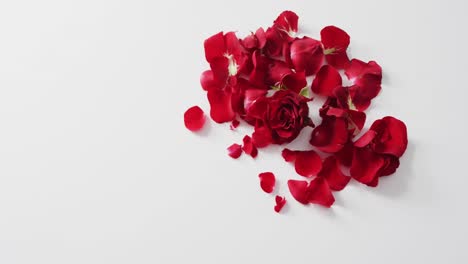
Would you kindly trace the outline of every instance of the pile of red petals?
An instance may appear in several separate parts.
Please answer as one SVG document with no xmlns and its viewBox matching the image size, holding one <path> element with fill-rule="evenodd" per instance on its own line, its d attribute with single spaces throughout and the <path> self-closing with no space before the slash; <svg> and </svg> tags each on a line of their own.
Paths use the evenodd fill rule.
<svg viewBox="0 0 468 264">
<path fill-rule="evenodd" d="M 318 204 L 329 208 L 335 201 L 333 192 L 344 190 L 351 178 L 370 187 L 378 186 L 379 178 L 394 173 L 399 166 L 399 158 L 404 154 L 408 143 L 406 125 L 401 121 L 389 115 L 373 122 L 369 130 L 361 132 L 366 120 L 365 111 L 381 90 L 382 68 L 374 61 L 365 62 L 354 58 L 350 59 L 347 50 L 351 39 L 346 32 L 336 26 L 327 26 L 320 31 L 320 41 L 306 36 L 298 38 L 298 17 L 293 11 L 283 11 L 268 29 L 260 28 L 243 38 L 239 38 L 234 32 L 218 33 L 204 40 L 205 57 L 211 68 L 201 74 L 201 86 L 206 92 L 210 107 L 210 118 L 218 123 L 231 122 L 230 127 L 233 131 L 242 120 L 253 127 L 253 134 L 244 136 L 242 144 L 235 143 L 227 148 L 229 156 L 236 159 L 244 153 L 254 158 L 258 156 L 258 149 L 274 144 L 285 144 L 294 140 L 304 127 L 312 127 L 309 144 L 303 151 L 284 148 L 281 154 L 285 161 L 292 163 L 301 180 L 290 179 L 287 185 L 293 198 L 303 204 Z M 205 122 L 205 115 L 197 105 L 185 111 L 184 119 L 186 127 L 193 131 L 200 130 Z M 322 120 L 320 124 L 315 125 L 309 116 L 309 103 L 312 99 L 312 94 L 326 98 L 325 103 L 318 111 Z M 260 188 L 267 193 L 274 193 L 276 179 L 272 172 L 259 173 Z M 287 201 L 284 197 L 276 195 L 274 210 L 279 213 Z M 352 85 L 346 87 L 343 83 L 343 78 L 347 78 Z"/>
</svg>

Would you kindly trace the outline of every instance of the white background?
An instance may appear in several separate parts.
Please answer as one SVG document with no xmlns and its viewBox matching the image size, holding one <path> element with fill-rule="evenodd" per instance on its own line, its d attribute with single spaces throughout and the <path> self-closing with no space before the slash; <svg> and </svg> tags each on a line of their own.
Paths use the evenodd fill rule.
<svg viewBox="0 0 468 264">
<path fill-rule="evenodd" d="M 374 1 L 370 0 L 338 1 L 122 1 L 86 0 L 8 1 L 0 2 L 0 263 L 88 263 L 429 263 L 468 263 L 466 246 L 468 230 L 466 154 L 468 133 L 466 103 L 467 97 L 466 76 L 468 68 L 467 7 L 464 1 Z M 317 38 L 322 27 L 333 24 L 345 29 L 351 36 L 350 56 L 366 60 L 376 60 L 384 70 L 383 89 L 368 112 L 368 124 L 388 114 L 406 121 L 410 143 L 396 174 L 381 180 L 379 187 L 372 189 L 354 182 L 336 196 L 336 204 L 329 210 L 313 206 L 303 206 L 293 200 L 287 189 L 286 179 L 299 179 L 292 167 L 281 159 L 279 147 L 261 151 L 256 161 L 245 155 L 238 160 L 229 159 L 224 148 L 239 141 L 248 130 L 245 126 L 234 132 L 211 121 L 199 135 L 187 131 L 183 125 L 183 113 L 189 106 L 198 105 L 208 111 L 206 96 L 199 86 L 199 74 L 209 66 L 204 60 L 203 40 L 224 29 L 243 32 L 269 26 L 279 13 L 287 8 L 299 14 L 301 32 Z M 257 173 L 270 170 L 278 176 L 278 192 L 289 200 L 281 215 L 273 211 L 274 197 L 260 191 Z M 291 146 L 307 148 L 308 130 Z"/>
</svg>

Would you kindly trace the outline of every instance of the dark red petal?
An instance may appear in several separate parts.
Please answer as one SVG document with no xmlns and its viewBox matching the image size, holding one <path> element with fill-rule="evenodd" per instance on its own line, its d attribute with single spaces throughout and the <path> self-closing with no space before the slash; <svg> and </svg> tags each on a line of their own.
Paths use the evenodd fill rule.
<svg viewBox="0 0 468 264">
<path fill-rule="evenodd" d="M 317 173 L 321 170 L 322 166 L 322 161 L 320 157 L 315 151 L 311 150 L 307 151 L 297 151 L 295 163 L 295 169 L 298 174 L 305 177 L 312 177 L 313 175 L 317 175 Z"/>
<path fill-rule="evenodd" d="M 388 176 L 394 173 L 399 166 L 400 164 L 399 160 L 397 157 L 390 155 L 385 155 L 385 159 L 384 157 L 385 162 L 378 174 L 380 176 Z"/>
<path fill-rule="evenodd" d="M 329 156 L 324 160 L 322 168 L 317 177 L 321 177 L 325 178 L 330 188 L 335 191 L 339 191 L 343 189 L 347 185 L 351 178 L 351 177 L 345 175 L 341 170 L 339 162 L 335 156 Z"/>
<path fill-rule="evenodd" d="M 366 119 L 366 114 L 363 112 L 352 110 L 347 110 L 348 114 L 348 129 L 353 136 L 353 137 L 359 133 L 362 129 L 365 123 Z"/>
<path fill-rule="evenodd" d="M 250 71 L 249 80 L 252 84 L 259 86 L 261 86 L 265 85 L 265 83 L 269 69 L 269 66 L 271 62 L 271 59 L 261 54 L 260 50 L 257 50 L 253 52 L 252 57 L 252 63 L 253 67 L 251 73 Z"/>
<path fill-rule="evenodd" d="M 370 130 L 376 131 L 379 135 L 373 147 L 376 152 L 385 154 L 389 154 L 393 155 L 397 157 L 401 157 L 404 153 L 407 147 L 408 142 L 407 135 L 407 129 L 405 123 L 400 120 L 390 116 L 388 116 L 376 121 L 371 126 Z M 378 127 L 383 125 L 384 131 L 379 131 Z"/>
<path fill-rule="evenodd" d="M 283 159 L 287 162 L 294 162 L 296 160 L 297 152 L 299 151 L 294 151 L 287 148 L 285 148 L 284 150 L 283 148 L 282 155 Z"/>
<path fill-rule="evenodd" d="M 343 166 L 349 167 L 351 166 L 354 150 L 353 142 L 349 141 L 343 146 L 343 147 L 340 151 L 335 154 L 338 159 Z"/>
<path fill-rule="evenodd" d="M 316 177 L 315 179 L 310 182 L 308 187 L 307 188 L 308 199 L 310 203 L 318 204 L 327 207 L 331 207 L 335 200 L 329 186 L 324 178 L 320 177 Z"/>
<path fill-rule="evenodd" d="M 314 74 L 318 71 L 322 64 L 323 60 L 323 50 L 320 41 L 306 37 L 301 38 L 303 39 L 297 39 L 292 42 L 290 49 L 290 57 L 296 71 L 305 71 L 307 76 Z"/>
<path fill-rule="evenodd" d="M 273 192 L 275 185 L 275 177 L 273 173 L 271 172 L 264 172 L 259 174 L 260 181 L 260 185 L 263 191 L 267 193 L 269 193 Z"/>
<path fill-rule="evenodd" d="M 292 196 L 299 202 L 303 204 L 308 204 L 309 202 L 308 185 L 307 181 L 295 180 L 288 180 L 288 187 Z"/>
<path fill-rule="evenodd" d="M 259 148 L 262 148 L 267 146 L 271 144 L 272 142 L 272 137 L 271 132 L 269 128 L 265 126 L 255 126 L 255 129 L 252 135 L 252 140 L 255 146 Z"/>
<path fill-rule="evenodd" d="M 381 169 L 385 164 L 384 159 L 381 154 L 374 153 L 370 148 L 366 147 L 364 148 L 355 148 L 352 162 L 350 170 L 351 176 L 358 181 L 373 187 L 375 187 L 371 185 L 377 184 L 375 178 L 378 178 L 378 174 Z"/>
<path fill-rule="evenodd" d="M 210 90 L 207 94 L 208 99 L 211 107 L 210 111 L 210 115 L 213 120 L 218 123 L 228 122 L 234 120 L 235 114 L 232 108 L 231 99 L 231 94 L 223 91 L 215 90 Z"/>
<path fill-rule="evenodd" d="M 292 69 L 288 66 L 285 62 L 277 60 L 272 60 L 270 63 L 268 70 L 267 75 L 266 81 L 268 85 L 272 85 L 271 86 L 280 84 L 285 76 L 286 76 L 293 73 Z"/>
<path fill-rule="evenodd" d="M 278 28 L 272 27 L 271 27 L 266 30 L 265 34 L 266 36 L 265 53 L 271 57 L 277 57 L 281 55 L 283 50 L 284 45 L 288 42 L 280 36 Z"/>
<path fill-rule="evenodd" d="M 242 146 L 238 144 L 233 144 L 227 148 L 228 152 L 228 155 L 233 158 L 236 159 L 240 157 L 242 153 Z"/>
<path fill-rule="evenodd" d="M 205 40 L 204 44 L 205 54 L 206 60 L 211 63 L 212 60 L 217 57 L 223 56 L 226 50 L 226 48 L 224 40 L 223 32 L 219 32 Z"/>
<path fill-rule="evenodd" d="M 322 151 L 329 153 L 333 153 L 337 152 L 342 149 L 344 145 L 348 140 L 348 134 L 347 125 L 345 120 L 341 118 L 337 118 L 333 116 L 323 118 L 322 123 L 313 130 L 311 135 L 310 144 L 316 147 Z"/>
<path fill-rule="evenodd" d="M 353 106 L 357 109 L 357 110 L 362 111 L 366 110 L 369 106 L 371 102 L 371 100 L 377 96 L 381 89 L 381 85 L 363 87 L 363 86 L 354 85 L 349 88 L 350 98 L 351 96 Z"/>
<path fill-rule="evenodd" d="M 344 69 L 348 65 L 350 61 L 346 51 L 343 51 L 343 52 L 325 55 L 326 60 L 328 63 L 330 65 L 336 68 L 337 69 Z"/>
<path fill-rule="evenodd" d="M 350 41 L 350 37 L 346 32 L 339 28 L 335 26 L 328 26 L 324 28 L 323 28 L 320 33 L 322 43 L 325 49 L 325 50 L 329 49 L 333 49 L 335 50 L 330 52 L 336 52 L 345 51 L 349 45 Z"/>
<path fill-rule="evenodd" d="M 274 27 L 275 27 L 279 30 L 279 34 L 285 39 L 289 40 L 290 41 L 295 38 L 296 34 L 298 30 L 298 15 L 291 11 L 283 11 L 277 18 L 274 22 Z"/>
<path fill-rule="evenodd" d="M 250 136 L 246 135 L 243 139 L 243 146 L 242 148 L 245 153 L 253 157 L 254 158 L 258 155 L 258 151 L 254 144 L 253 144 L 252 140 Z"/>
<path fill-rule="evenodd" d="M 192 131 L 196 131 L 200 130 L 203 126 L 205 122 L 206 119 L 203 110 L 198 106 L 193 106 L 188 109 L 184 114 L 184 123 L 186 128 Z"/>
<path fill-rule="evenodd" d="M 239 120 L 235 119 L 233 120 L 232 121 L 230 127 L 231 130 L 234 130 L 239 126 L 240 122 Z"/>
<path fill-rule="evenodd" d="M 350 37 L 346 32 L 339 28 L 334 26 L 327 26 L 321 30 L 321 40 L 325 50 L 324 51 L 326 55 L 325 57 L 328 63 L 332 66 L 338 69 L 343 69 L 349 63 L 349 59 L 346 53 L 346 50 L 349 45 L 350 41 Z"/>
<path fill-rule="evenodd" d="M 267 91 L 263 90 L 247 90 L 245 93 L 245 100 L 244 105 L 246 113 L 246 116 L 249 118 L 263 120 L 264 115 L 265 115 L 268 108 L 268 100 L 265 96 Z"/>
<path fill-rule="evenodd" d="M 334 96 L 334 89 L 342 84 L 342 80 L 339 72 L 335 68 L 328 65 L 325 65 L 321 67 L 312 83 L 312 91 L 317 94 L 327 96 Z"/>
<path fill-rule="evenodd" d="M 296 72 L 285 75 L 281 82 L 283 86 L 287 89 L 299 94 L 301 90 L 307 86 L 307 82 L 305 74 L 305 72 Z"/>
<path fill-rule="evenodd" d="M 275 199 L 276 205 L 274 207 L 275 212 L 279 213 L 286 203 L 286 201 L 285 197 L 283 197 L 276 195 Z"/>
</svg>

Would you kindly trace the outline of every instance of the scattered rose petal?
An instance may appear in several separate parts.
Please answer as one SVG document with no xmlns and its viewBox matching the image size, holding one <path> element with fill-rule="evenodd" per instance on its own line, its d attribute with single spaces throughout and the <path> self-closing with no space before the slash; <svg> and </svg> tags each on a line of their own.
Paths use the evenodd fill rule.
<svg viewBox="0 0 468 264">
<path fill-rule="evenodd" d="M 236 144 L 233 144 L 227 148 L 228 151 L 228 155 L 233 158 L 236 159 L 240 157 L 242 153 L 242 146 L 238 144 L 234 143 Z"/>
<path fill-rule="evenodd" d="M 282 156 L 286 162 L 294 162 L 296 160 L 297 152 L 298 151 L 294 151 L 287 148 L 284 148 L 282 152 Z"/>
<path fill-rule="evenodd" d="M 263 191 L 267 193 L 272 193 L 274 189 L 275 185 L 275 177 L 273 173 L 271 172 L 264 172 L 259 174 L 260 181 L 260 185 Z"/>
<path fill-rule="evenodd" d="M 297 180 L 288 180 L 288 187 L 292 196 L 299 202 L 303 204 L 308 204 L 309 202 L 308 183 L 307 181 Z"/>
<path fill-rule="evenodd" d="M 321 170 L 318 174 L 318 178 L 319 177 L 325 178 L 330 188 L 335 191 L 339 191 L 343 189 L 348 183 L 351 177 L 345 175 L 341 170 L 339 162 L 335 156 L 329 156 L 324 160 L 323 165 Z"/>
<path fill-rule="evenodd" d="M 315 175 L 321 170 L 322 166 L 322 161 L 320 157 L 315 151 L 311 150 L 307 151 L 297 151 L 296 155 L 295 164 L 295 169 L 298 174 L 305 177 L 311 177 Z"/>
<path fill-rule="evenodd" d="M 239 126 L 240 122 L 239 120 L 235 119 L 233 120 L 232 121 L 230 127 L 231 130 L 234 130 Z"/>
<path fill-rule="evenodd" d="M 333 96 L 334 89 L 342 84 L 342 80 L 339 72 L 333 67 L 329 65 L 325 65 L 320 68 L 313 82 L 311 87 L 313 92 L 320 95 L 329 96 Z"/>
<path fill-rule="evenodd" d="M 184 121 L 185 127 L 191 131 L 196 131 L 200 130 L 203 126 L 205 122 L 205 116 L 203 110 L 198 106 L 193 106 L 188 109 L 184 114 Z"/>
<path fill-rule="evenodd" d="M 278 195 L 276 195 L 275 199 L 276 205 L 274 207 L 275 212 L 279 213 L 282 209 L 286 203 L 286 201 L 285 197 L 282 197 Z"/>
<path fill-rule="evenodd" d="M 254 158 L 258 155 L 258 151 L 254 144 L 253 145 L 252 139 L 250 136 L 246 135 L 243 139 L 243 145 L 242 150 L 247 154 L 253 157 Z"/>
<path fill-rule="evenodd" d="M 331 207 L 335 200 L 333 195 L 327 182 L 324 178 L 321 177 L 317 177 L 309 183 L 308 190 L 308 201 L 311 203 L 318 204 L 327 207 Z"/>
<path fill-rule="evenodd" d="M 315 74 L 321 66 L 323 61 L 323 52 L 321 42 L 314 39 L 306 37 L 302 37 L 304 38 L 294 40 L 291 45 L 290 50 L 290 58 L 294 67 L 297 72 L 304 71 L 307 76 Z"/>
<path fill-rule="evenodd" d="M 329 64 L 338 69 L 342 69 L 349 63 L 349 59 L 346 53 L 346 49 L 348 48 L 350 41 L 350 36 L 346 32 L 339 28 L 334 26 L 328 26 L 323 28 L 320 33 L 326 59 Z"/>
</svg>

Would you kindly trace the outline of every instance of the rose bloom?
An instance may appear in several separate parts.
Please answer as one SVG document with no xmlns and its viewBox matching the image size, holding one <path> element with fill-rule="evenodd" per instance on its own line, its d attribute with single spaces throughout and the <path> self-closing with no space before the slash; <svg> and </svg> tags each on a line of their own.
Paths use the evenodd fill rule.
<svg viewBox="0 0 468 264">
<path fill-rule="evenodd" d="M 309 99 L 289 90 L 279 90 L 270 97 L 262 97 L 256 100 L 247 110 L 247 116 L 256 120 L 255 126 L 255 130 L 252 136 L 254 142 L 257 147 L 265 147 L 271 143 L 280 144 L 290 142 L 296 138 L 304 127 L 313 125 L 312 120 L 308 117 L 309 109 L 307 103 Z"/>
</svg>

